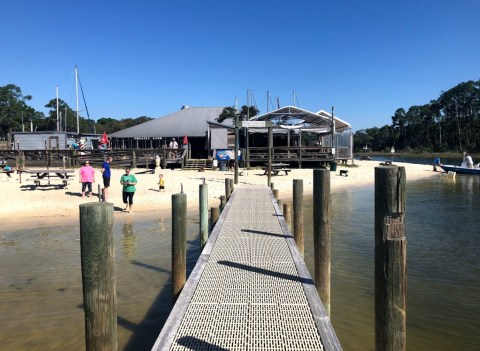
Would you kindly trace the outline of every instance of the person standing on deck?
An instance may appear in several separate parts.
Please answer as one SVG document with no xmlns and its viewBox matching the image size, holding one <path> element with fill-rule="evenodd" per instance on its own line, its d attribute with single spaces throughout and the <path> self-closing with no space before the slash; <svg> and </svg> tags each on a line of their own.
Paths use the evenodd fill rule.
<svg viewBox="0 0 480 351">
<path fill-rule="evenodd" d="M 104 186 L 103 193 L 103 201 L 107 201 L 108 195 L 108 189 L 110 186 L 111 172 L 110 168 L 110 164 L 113 160 L 113 156 L 108 156 L 105 162 L 103 162 L 101 171 L 102 173 L 103 182 Z"/>
<path fill-rule="evenodd" d="M 83 166 L 80 168 L 79 175 L 79 182 L 82 183 L 82 198 L 85 198 L 85 193 L 88 188 L 88 192 L 87 197 L 91 196 L 92 194 L 92 185 L 95 181 L 95 173 L 94 169 L 90 166 L 90 162 L 89 161 L 85 161 Z"/>
</svg>

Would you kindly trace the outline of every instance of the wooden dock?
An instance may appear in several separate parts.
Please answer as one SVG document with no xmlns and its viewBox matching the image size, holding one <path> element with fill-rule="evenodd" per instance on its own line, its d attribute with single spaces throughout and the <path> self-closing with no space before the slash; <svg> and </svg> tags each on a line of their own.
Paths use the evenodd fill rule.
<svg viewBox="0 0 480 351">
<path fill-rule="evenodd" d="M 327 314 L 318 296 L 316 289 L 270 189 L 262 186 L 239 186 L 234 191 L 222 213 L 200 257 L 159 336 L 152 350 L 342 350 Z"/>
</svg>

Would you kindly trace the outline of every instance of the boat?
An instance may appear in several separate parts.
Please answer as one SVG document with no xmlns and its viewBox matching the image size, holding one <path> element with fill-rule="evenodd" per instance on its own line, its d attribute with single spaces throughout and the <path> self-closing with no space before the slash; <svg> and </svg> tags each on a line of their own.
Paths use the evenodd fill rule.
<svg viewBox="0 0 480 351">
<path fill-rule="evenodd" d="M 473 162 L 470 156 L 464 154 L 463 162 L 460 166 L 452 165 L 445 165 L 441 164 L 439 159 L 434 160 L 434 166 L 437 166 L 444 170 L 443 171 L 447 173 L 450 172 L 454 172 L 457 174 L 467 174 L 480 175 L 480 163 L 476 164 L 478 165 L 473 165 Z"/>
<path fill-rule="evenodd" d="M 463 167 L 465 166 L 445 165 L 441 164 L 437 166 L 441 168 L 446 172 L 454 172 L 458 174 L 469 174 L 480 175 L 480 168 L 477 166 L 473 168 Z"/>
</svg>

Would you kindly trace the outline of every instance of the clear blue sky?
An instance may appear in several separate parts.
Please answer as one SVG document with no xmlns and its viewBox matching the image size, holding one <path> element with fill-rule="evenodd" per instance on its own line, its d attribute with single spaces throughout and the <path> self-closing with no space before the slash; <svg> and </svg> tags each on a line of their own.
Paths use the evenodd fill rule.
<svg viewBox="0 0 480 351">
<path fill-rule="evenodd" d="M 409 0 L 289 1 L 257 0 L 253 1 L 205 0 L 146 1 L 108 0 L 96 1 L 34 0 L 16 1 L 0 0 L 0 21 L 3 34 L 0 46 L 0 86 L 12 83 L 22 88 L 22 93 L 34 96 L 29 105 L 46 114 L 45 104 L 55 97 L 55 88 L 58 84 L 60 97 L 75 110 L 75 89 L 73 69 L 77 64 L 91 118 L 113 117 L 118 119 L 143 116 L 158 117 L 177 111 L 182 105 L 199 106 L 232 106 L 238 96 L 240 105 L 246 104 L 246 89 L 251 89 L 261 113 L 267 112 L 267 89 L 274 100 L 278 96 L 282 106 L 293 105 L 294 90 L 300 107 L 312 111 L 335 109 L 337 116 L 351 123 L 354 130 L 389 124 L 396 108 L 427 103 L 460 82 L 480 79 L 480 28 L 478 24 L 480 0 Z"/>
</svg>

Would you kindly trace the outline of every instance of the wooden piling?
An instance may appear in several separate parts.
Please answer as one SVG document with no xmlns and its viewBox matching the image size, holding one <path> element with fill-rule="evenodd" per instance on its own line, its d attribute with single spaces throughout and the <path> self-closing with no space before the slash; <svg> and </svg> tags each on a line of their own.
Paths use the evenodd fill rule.
<svg viewBox="0 0 480 351">
<path fill-rule="evenodd" d="M 211 212 L 210 227 L 210 231 L 212 231 L 219 217 L 220 212 L 220 208 L 218 207 L 211 207 Z"/>
<path fill-rule="evenodd" d="M 406 350 L 406 249 L 405 226 L 405 192 L 406 176 L 404 167 L 390 166 L 375 167 L 375 346 L 375 350 L 397 351 Z"/>
<path fill-rule="evenodd" d="M 200 239 L 200 247 L 202 248 L 206 243 L 208 239 L 209 230 L 208 215 L 208 184 L 199 184 L 199 223 L 200 229 L 199 227 Z"/>
<path fill-rule="evenodd" d="M 163 149 L 162 152 L 162 169 L 166 169 L 167 167 L 167 153 L 165 149 Z"/>
<path fill-rule="evenodd" d="M 132 151 L 132 155 L 131 166 L 132 169 L 136 168 L 136 155 L 135 151 Z M 138 140 L 137 141 L 138 143 Z"/>
<path fill-rule="evenodd" d="M 227 178 L 225 178 L 225 196 L 227 200 L 230 196 L 231 192 L 230 184 L 230 180 Z"/>
<path fill-rule="evenodd" d="M 292 208 L 291 203 L 283 203 L 283 213 L 286 223 L 290 230 L 291 230 L 292 222 Z"/>
<path fill-rule="evenodd" d="M 102 194 L 102 189 L 100 184 L 98 184 L 98 196 L 99 202 L 102 202 L 103 199 Z"/>
<path fill-rule="evenodd" d="M 330 298 L 331 256 L 331 244 L 330 221 L 330 172 L 326 169 L 315 169 L 313 172 L 313 222 L 314 244 L 315 285 L 319 296 L 322 301 L 328 315 L 330 316 Z"/>
<path fill-rule="evenodd" d="M 173 301 L 176 301 L 186 282 L 186 221 L 187 199 L 187 195 L 183 193 L 172 194 L 172 274 L 173 278 L 172 285 L 172 295 Z"/>
<path fill-rule="evenodd" d="M 303 179 L 294 179 L 293 182 L 293 229 L 294 239 L 297 245 L 299 251 L 303 258 L 304 252 L 304 221 L 303 198 Z"/>
<path fill-rule="evenodd" d="M 221 195 L 220 198 L 220 213 L 222 212 L 226 204 L 226 197 L 225 195 Z"/>
<path fill-rule="evenodd" d="M 113 226 L 113 204 L 105 202 L 101 203 L 88 203 L 79 205 L 80 219 L 80 240 L 83 295 L 83 305 L 85 313 L 85 338 L 87 351 L 106 350 L 117 350 L 117 323 L 115 257 Z"/>
<path fill-rule="evenodd" d="M 234 188 L 234 179 L 230 178 L 229 177 L 230 185 L 230 196 L 233 192 Z"/>
<path fill-rule="evenodd" d="M 273 189 L 273 194 L 275 199 L 278 200 L 279 196 L 279 190 L 277 189 Z"/>
<path fill-rule="evenodd" d="M 279 199 L 278 199 L 277 203 L 278 203 L 279 210 L 283 213 L 283 202 L 284 204 L 283 200 Z"/>
</svg>

